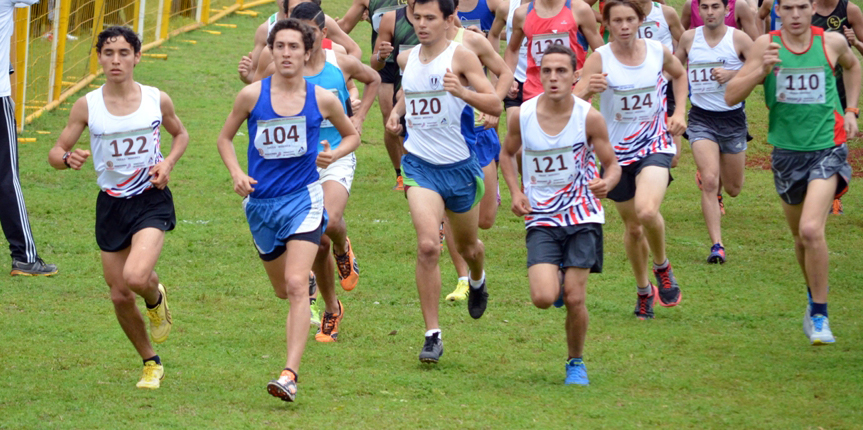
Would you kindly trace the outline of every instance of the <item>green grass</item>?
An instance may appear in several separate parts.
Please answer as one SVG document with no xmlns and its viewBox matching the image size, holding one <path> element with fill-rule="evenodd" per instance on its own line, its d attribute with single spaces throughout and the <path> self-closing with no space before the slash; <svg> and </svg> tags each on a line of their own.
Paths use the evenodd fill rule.
<svg viewBox="0 0 863 430">
<path fill-rule="evenodd" d="M 302 362 L 298 403 L 285 404 L 267 395 L 263 387 L 284 365 L 286 302 L 276 299 L 253 247 L 240 204 L 216 150 L 215 140 L 241 83 L 236 78 L 237 59 L 248 50 L 254 28 L 273 7 L 269 5 L 258 18 L 235 16 L 223 21 L 239 25 L 217 36 L 196 31 L 181 38 L 198 40 L 197 46 L 172 41 L 157 52 L 169 54 L 167 61 L 145 59 L 136 71 L 136 79 L 170 93 L 191 137 L 189 148 L 171 176 L 179 226 L 168 235 L 157 271 L 170 290 L 175 326 L 169 341 L 156 347 L 168 370 L 162 389 L 154 392 L 135 389 L 141 362 L 115 320 L 93 235 L 94 204 L 98 190 L 90 163 L 81 171 L 53 171 L 44 160 L 65 122 L 68 110 L 43 115 L 22 135 L 38 142 L 20 145 L 21 178 L 40 254 L 61 268 L 54 278 L 5 278 L 0 285 L 0 428 L 234 428 L 339 426 L 349 428 L 633 428 L 638 427 L 855 428 L 863 421 L 863 322 L 859 319 L 863 277 L 859 268 L 863 212 L 855 186 L 844 200 L 846 216 L 829 218 L 828 239 L 831 249 L 831 314 L 837 345 L 812 349 L 801 332 L 800 319 L 807 299 L 769 171 L 748 170 L 746 188 L 738 199 L 726 199 L 728 214 L 723 220 L 729 263 L 714 267 L 703 263 L 710 245 L 701 217 L 691 155 L 686 148 L 663 206 L 670 256 L 685 296 L 678 308 L 658 310 L 654 322 L 633 319 L 634 285 L 622 244 L 622 225 L 613 208 L 607 211 L 604 274 L 590 276 L 587 304 L 592 316 L 585 356 L 592 384 L 587 389 L 563 386 L 565 350 L 563 311 L 534 309 L 530 301 L 526 276 L 523 222 L 510 213 L 507 188 L 494 229 L 479 233 L 486 245 L 491 300 L 484 318 L 474 322 L 461 304 L 440 303 L 446 352 L 438 366 L 423 366 L 416 360 L 424 332 L 414 280 L 415 240 L 404 195 L 389 190 L 395 180 L 383 144 L 379 113 L 375 107 L 365 124 L 357 174 L 345 219 L 363 271 L 358 289 L 339 295 L 347 308 L 339 344 L 319 344 L 310 339 Z M 764 104 L 754 95 L 750 98 L 751 154 L 766 154 Z M 444 295 L 455 286 L 454 270 L 443 255 Z M 353 37 L 368 51 L 368 24 L 359 25 Z M 246 135 L 235 139 L 240 159 L 244 160 Z M 337 17 L 347 4 L 340 0 L 329 11 Z"/>
</svg>

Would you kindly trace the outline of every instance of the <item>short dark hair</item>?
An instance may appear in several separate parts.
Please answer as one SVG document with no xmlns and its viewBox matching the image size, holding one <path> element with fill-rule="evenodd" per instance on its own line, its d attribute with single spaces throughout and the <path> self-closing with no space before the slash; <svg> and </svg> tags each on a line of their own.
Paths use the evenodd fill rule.
<svg viewBox="0 0 863 430">
<path fill-rule="evenodd" d="M 298 31 L 301 35 L 305 51 L 311 51 L 315 40 L 313 30 L 306 24 L 294 18 L 287 19 L 278 21 L 273 27 L 270 32 L 267 39 L 267 45 L 272 51 L 275 36 L 279 31 L 286 30 L 291 30 Z"/>
<path fill-rule="evenodd" d="M 289 4 L 291 0 L 284 0 L 283 5 L 283 10 L 287 13 L 289 8 Z M 303 0 L 303 2 L 310 2 L 315 4 L 319 6 L 321 6 L 322 0 L 308 0 L 310 1 Z"/>
<path fill-rule="evenodd" d="M 547 56 L 551 54 L 563 54 L 569 57 L 573 72 L 577 69 L 577 58 L 575 54 L 570 47 L 563 45 L 557 44 L 553 44 L 544 50 L 543 56 L 543 60 Z M 540 68 L 542 65 L 540 63 Z"/>
<path fill-rule="evenodd" d="M 123 26 L 110 26 L 98 34 L 96 46 L 95 46 L 97 53 L 101 53 L 102 48 L 107 40 L 113 41 L 119 37 L 123 37 L 132 47 L 135 54 L 139 53 L 141 50 L 141 41 L 137 34 L 130 28 Z"/>
<path fill-rule="evenodd" d="M 729 0 L 722 0 L 723 5 L 727 8 L 728 6 Z M 700 7 L 701 1 L 701 0 L 697 0 L 697 3 Z"/>
<path fill-rule="evenodd" d="M 610 19 L 610 12 L 613 7 L 618 6 L 626 6 L 632 8 L 636 13 L 639 19 L 639 20 L 643 21 L 645 18 L 645 14 L 637 4 L 632 0 L 609 0 L 604 6 L 602 13 L 602 18 L 605 23 L 609 23 Z"/>
<path fill-rule="evenodd" d="M 781 0 L 776 0 L 776 4 L 778 5 L 781 5 Z M 813 4 L 814 2 L 814 0 L 809 0 L 810 4 Z"/>
<path fill-rule="evenodd" d="M 312 21 L 316 23 L 318 27 L 322 30 L 325 28 L 325 15 L 319 6 L 311 2 L 305 2 L 296 6 L 291 13 L 290 18 L 297 19 L 303 21 Z"/>
<path fill-rule="evenodd" d="M 414 4 L 414 8 L 418 4 L 426 4 L 434 2 L 438 3 L 440 9 L 443 15 L 444 20 L 445 19 L 454 14 L 455 6 L 453 0 L 416 0 Z"/>
</svg>

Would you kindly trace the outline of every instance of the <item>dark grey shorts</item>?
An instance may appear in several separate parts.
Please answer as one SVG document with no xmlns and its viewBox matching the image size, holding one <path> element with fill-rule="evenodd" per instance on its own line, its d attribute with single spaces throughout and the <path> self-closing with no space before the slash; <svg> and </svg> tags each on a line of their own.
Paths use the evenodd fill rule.
<svg viewBox="0 0 863 430">
<path fill-rule="evenodd" d="M 794 151 L 774 147 L 772 154 L 772 166 L 776 191 L 784 202 L 790 205 L 797 205 L 802 203 L 805 197 L 809 182 L 816 179 L 828 179 L 834 175 L 839 175 L 835 196 L 839 197 L 846 191 L 853 171 L 847 161 L 848 149 L 846 143 L 833 147 L 816 151 Z"/>
<path fill-rule="evenodd" d="M 602 269 L 603 255 L 603 245 L 602 224 L 594 223 L 587 223 L 573 226 L 555 227 L 533 227 L 528 229 L 526 235 L 527 255 L 527 267 L 542 263 L 557 265 L 564 268 L 571 267 L 590 269 L 590 273 L 600 273 Z"/>
<path fill-rule="evenodd" d="M 748 131 L 746 114 L 743 107 L 728 112 L 713 112 L 692 106 L 688 119 L 688 127 L 686 133 L 691 144 L 700 140 L 708 140 L 718 144 L 720 153 L 725 154 L 735 154 L 747 150 L 747 139 Z"/>
<path fill-rule="evenodd" d="M 669 169 L 669 185 L 673 179 L 670 172 L 671 164 L 673 158 L 673 154 L 655 153 L 627 166 L 621 166 L 621 176 L 619 181 L 615 188 L 608 193 L 607 197 L 613 201 L 620 203 L 627 201 L 635 197 L 636 189 L 636 178 L 643 168 L 650 166 L 657 166 Z"/>
</svg>

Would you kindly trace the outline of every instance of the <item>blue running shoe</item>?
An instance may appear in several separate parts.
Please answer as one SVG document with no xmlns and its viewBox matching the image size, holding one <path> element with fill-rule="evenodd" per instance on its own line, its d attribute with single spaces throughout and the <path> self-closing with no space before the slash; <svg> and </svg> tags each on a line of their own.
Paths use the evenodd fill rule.
<svg viewBox="0 0 863 430">
<path fill-rule="evenodd" d="M 562 268 L 558 271 L 559 276 L 560 286 L 560 293 L 557 299 L 553 304 L 554 307 L 559 308 L 564 307 L 564 272 Z"/>
<path fill-rule="evenodd" d="M 721 244 L 717 243 L 711 247 L 710 255 L 707 258 L 707 263 L 712 264 L 724 264 L 726 261 L 725 249 Z"/>
<path fill-rule="evenodd" d="M 566 362 L 565 369 L 566 367 L 566 374 L 565 385 L 581 385 L 586 386 L 590 384 L 588 379 L 585 365 L 581 359 L 571 359 Z"/>
</svg>

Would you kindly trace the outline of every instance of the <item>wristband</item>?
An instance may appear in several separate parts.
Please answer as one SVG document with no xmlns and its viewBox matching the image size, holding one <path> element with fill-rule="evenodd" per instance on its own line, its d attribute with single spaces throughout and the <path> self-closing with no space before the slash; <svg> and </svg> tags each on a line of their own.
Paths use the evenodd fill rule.
<svg viewBox="0 0 863 430">
<path fill-rule="evenodd" d="M 66 152 L 63 156 L 62 161 L 63 159 L 63 162 L 67 168 L 71 168 L 70 163 L 69 165 L 68 160 L 69 156 L 70 158 L 71 152 Z"/>
<path fill-rule="evenodd" d="M 378 51 L 376 55 L 377 59 L 378 64 L 379 63 L 381 62 L 380 51 Z"/>
<path fill-rule="evenodd" d="M 860 109 L 856 108 L 849 107 L 845 109 L 845 113 L 850 113 L 848 112 L 855 114 L 855 118 L 859 118 L 859 110 Z"/>
</svg>

